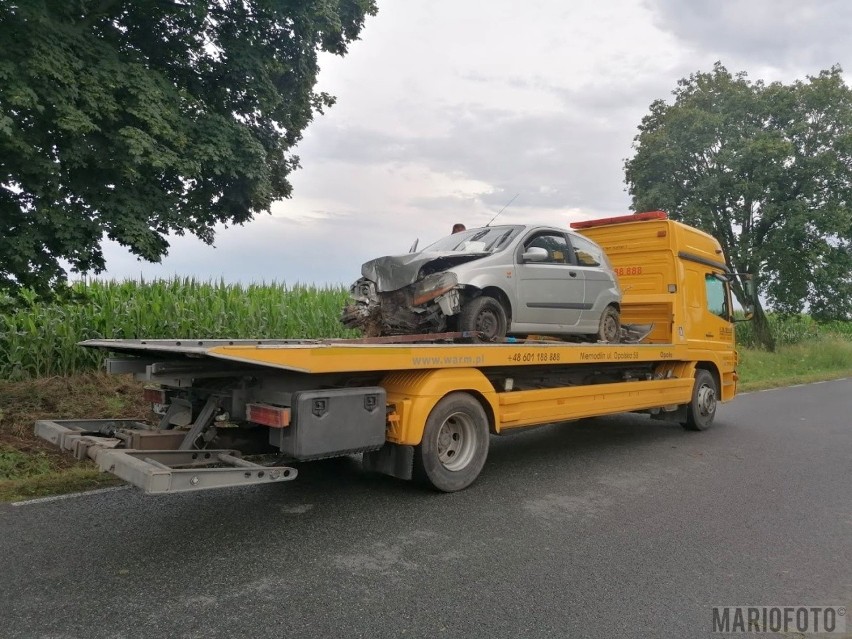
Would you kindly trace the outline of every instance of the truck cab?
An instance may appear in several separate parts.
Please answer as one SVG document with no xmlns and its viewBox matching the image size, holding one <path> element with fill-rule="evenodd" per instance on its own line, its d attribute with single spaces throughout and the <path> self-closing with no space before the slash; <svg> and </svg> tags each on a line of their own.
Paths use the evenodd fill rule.
<svg viewBox="0 0 852 639">
<path fill-rule="evenodd" d="M 653 329 L 644 342 L 649 343 L 686 345 L 690 351 L 715 363 L 723 401 L 732 398 L 736 391 L 736 353 L 734 340 L 732 299 L 729 280 L 731 273 L 719 242 L 709 234 L 669 218 L 665 212 L 657 211 L 632 215 L 573 223 L 572 228 L 593 240 L 604 249 L 618 277 L 622 293 L 621 315 L 623 324 L 653 324 Z"/>
</svg>

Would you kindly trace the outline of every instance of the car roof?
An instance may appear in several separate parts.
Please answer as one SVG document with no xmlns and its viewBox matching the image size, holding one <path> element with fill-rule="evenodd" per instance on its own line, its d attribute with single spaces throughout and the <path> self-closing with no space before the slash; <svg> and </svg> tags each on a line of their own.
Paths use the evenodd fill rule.
<svg viewBox="0 0 852 639">
<path fill-rule="evenodd" d="M 568 234 L 573 237 L 579 237 L 587 241 L 593 241 L 579 233 L 567 227 L 562 228 L 558 226 L 545 224 L 502 224 L 498 225 L 467 228 L 466 231 L 474 231 L 488 229 L 499 229 L 520 228 L 522 232 L 538 230 L 554 231 Z"/>
<path fill-rule="evenodd" d="M 499 229 L 520 228 L 524 230 L 531 230 L 540 229 L 553 230 L 559 232 L 572 232 L 567 228 L 562 228 L 553 225 L 539 224 L 503 224 L 499 225 L 477 227 L 473 227 L 466 229 L 467 232 L 488 229 Z"/>
</svg>

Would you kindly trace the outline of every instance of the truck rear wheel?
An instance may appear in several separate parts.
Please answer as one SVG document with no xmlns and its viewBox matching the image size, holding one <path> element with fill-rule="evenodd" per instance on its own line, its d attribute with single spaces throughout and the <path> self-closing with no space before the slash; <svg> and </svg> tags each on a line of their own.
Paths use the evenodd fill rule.
<svg viewBox="0 0 852 639">
<path fill-rule="evenodd" d="M 421 482 L 443 492 L 452 492 L 464 489 L 474 482 L 485 464 L 489 445 L 489 428 L 488 419 L 480 403 L 468 393 L 456 392 L 448 395 L 437 403 L 427 418 L 422 441 L 415 449 L 414 476 Z"/>
<path fill-rule="evenodd" d="M 681 423 L 686 430 L 701 431 L 709 428 L 714 419 L 717 407 L 718 387 L 716 379 L 712 373 L 703 369 L 696 369 L 695 379 L 692 400 L 687 406 L 687 420 Z"/>
</svg>

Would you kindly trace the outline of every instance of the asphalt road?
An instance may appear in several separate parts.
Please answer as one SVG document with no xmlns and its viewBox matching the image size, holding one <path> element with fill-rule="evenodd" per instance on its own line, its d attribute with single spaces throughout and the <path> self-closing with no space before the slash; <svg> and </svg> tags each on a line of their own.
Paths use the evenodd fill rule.
<svg viewBox="0 0 852 639">
<path fill-rule="evenodd" d="M 0 507 L 0 637 L 564 637 L 689 637 L 710 635 L 712 605 L 849 605 L 852 601 L 852 379 L 744 395 L 721 407 L 714 427 L 703 433 L 684 432 L 678 425 L 627 415 L 548 427 L 492 440 L 490 458 L 480 479 L 468 490 L 451 495 L 433 494 L 401 481 L 362 473 L 351 458 L 303 465 L 298 481 L 270 486 L 169 497 L 147 497 L 134 490 L 121 490 L 54 502 Z"/>
</svg>

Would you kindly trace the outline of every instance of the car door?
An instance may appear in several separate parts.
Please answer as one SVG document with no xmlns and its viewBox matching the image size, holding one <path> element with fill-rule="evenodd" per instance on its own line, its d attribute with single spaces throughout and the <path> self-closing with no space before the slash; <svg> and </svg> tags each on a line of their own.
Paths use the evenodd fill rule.
<svg viewBox="0 0 852 639">
<path fill-rule="evenodd" d="M 601 247 L 580 235 L 569 233 L 569 239 L 573 247 L 578 270 L 583 272 L 585 287 L 584 299 L 585 305 L 583 319 L 590 320 L 596 325 L 603 309 L 611 299 L 614 286 L 614 279 L 608 263 Z"/>
<path fill-rule="evenodd" d="M 560 331 L 559 327 L 568 328 L 577 324 L 584 305 L 584 280 L 582 272 L 576 266 L 574 254 L 566 234 L 555 230 L 533 230 L 520 244 L 516 252 L 516 297 L 518 303 L 514 319 L 516 323 L 526 325 L 517 328 L 518 332 L 526 330 L 539 330 L 537 326 L 546 327 L 551 331 Z M 522 254 L 533 247 L 545 249 L 548 257 L 542 261 L 525 261 Z"/>
</svg>

